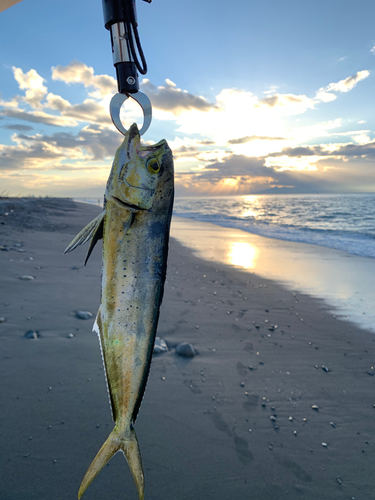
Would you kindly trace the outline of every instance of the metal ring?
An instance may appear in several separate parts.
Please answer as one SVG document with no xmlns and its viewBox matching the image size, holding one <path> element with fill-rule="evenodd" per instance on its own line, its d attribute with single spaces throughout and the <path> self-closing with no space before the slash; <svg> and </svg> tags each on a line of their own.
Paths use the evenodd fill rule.
<svg viewBox="0 0 375 500">
<path fill-rule="evenodd" d="M 134 94 L 124 94 L 118 93 L 113 96 L 110 103 L 110 113 L 113 123 L 118 130 L 124 135 L 126 135 L 127 131 L 121 122 L 120 117 L 120 110 L 123 103 L 130 97 L 136 101 L 141 107 L 143 111 L 144 117 L 144 122 L 142 127 L 139 132 L 140 135 L 143 135 L 148 129 L 151 123 L 152 117 L 152 110 L 151 103 L 148 97 L 144 93 L 138 92 Z"/>
</svg>

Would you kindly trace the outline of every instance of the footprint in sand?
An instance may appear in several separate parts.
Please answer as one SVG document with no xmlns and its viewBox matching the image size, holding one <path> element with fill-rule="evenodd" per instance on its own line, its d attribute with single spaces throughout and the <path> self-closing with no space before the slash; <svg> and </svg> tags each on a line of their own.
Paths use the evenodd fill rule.
<svg viewBox="0 0 375 500">
<path fill-rule="evenodd" d="M 233 437 L 235 448 L 236 454 L 239 461 L 245 465 L 249 463 L 253 460 L 253 456 L 248 447 L 248 443 L 245 439 L 238 437 L 234 429 L 230 430 L 230 429 L 219 412 L 215 411 L 216 412 L 208 412 L 216 428 L 221 431 L 228 435 L 229 437 Z"/>
<path fill-rule="evenodd" d="M 191 391 L 195 394 L 201 394 L 202 392 L 198 386 L 193 382 L 186 379 L 184 380 L 184 384 L 188 386 Z"/>
<path fill-rule="evenodd" d="M 284 467 L 289 469 L 294 475 L 296 478 L 302 481 L 306 482 L 310 482 L 312 481 L 312 477 L 303 469 L 297 464 L 291 460 L 284 458 L 274 456 L 275 461 L 280 465 Z"/>
<path fill-rule="evenodd" d="M 237 370 L 238 372 L 242 377 L 247 375 L 249 372 L 249 368 L 248 370 L 247 366 L 240 362 L 238 362 L 236 366 L 237 366 Z"/>
<path fill-rule="evenodd" d="M 259 395 L 250 395 L 247 397 L 247 401 L 243 403 L 243 408 L 248 411 L 250 411 L 258 405 L 259 399 Z"/>
</svg>

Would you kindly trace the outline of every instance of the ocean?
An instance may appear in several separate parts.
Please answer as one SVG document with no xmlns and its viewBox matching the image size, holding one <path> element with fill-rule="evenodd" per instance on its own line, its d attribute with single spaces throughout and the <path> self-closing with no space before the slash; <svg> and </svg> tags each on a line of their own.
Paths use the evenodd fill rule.
<svg viewBox="0 0 375 500">
<path fill-rule="evenodd" d="M 375 258 L 375 194 L 281 194 L 279 195 L 256 195 L 196 198 L 176 198 L 174 206 L 174 214 L 178 216 L 238 229 L 265 237 L 296 242 L 308 243 L 339 250 L 358 256 Z"/>
</svg>

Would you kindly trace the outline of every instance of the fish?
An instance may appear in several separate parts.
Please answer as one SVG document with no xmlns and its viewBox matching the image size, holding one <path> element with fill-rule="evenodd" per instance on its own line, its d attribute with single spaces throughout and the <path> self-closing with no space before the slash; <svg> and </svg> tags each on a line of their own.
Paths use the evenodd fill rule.
<svg viewBox="0 0 375 500">
<path fill-rule="evenodd" d="M 144 394 L 149 373 L 166 276 L 169 237 L 174 195 L 174 172 L 172 152 L 165 139 L 154 145 L 141 145 L 137 124 L 132 124 L 116 153 L 105 191 L 103 211 L 78 234 L 68 246 L 64 254 L 91 240 L 86 257 L 85 266 L 96 243 L 103 238 L 101 301 L 93 328 L 99 337 L 114 428 L 90 465 L 82 481 L 78 494 L 79 499 L 109 460 L 119 451 L 123 452 L 131 471 L 138 492 L 139 500 L 144 500 L 145 483 L 140 450 L 134 426 Z"/>
</svg>

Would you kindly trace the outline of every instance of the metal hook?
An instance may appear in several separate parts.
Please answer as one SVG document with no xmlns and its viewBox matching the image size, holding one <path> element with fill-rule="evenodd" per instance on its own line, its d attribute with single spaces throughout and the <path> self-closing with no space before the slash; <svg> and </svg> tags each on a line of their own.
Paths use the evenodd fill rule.
<svg viewBox="0 0 375 500">
<path fill-rule="evenodd" d="M 120 109 L 123 103 L 130 97 L 136 101 L 141 107 L 143 111 L 144 117 L 144 122 L 142 127 L 139 132 L 140 135 L 143 135 L 148 129 L 151 123 L 152 115 L 152 110 L 151 103 L 148 97 L 144 94 L 140 92 L 137 92 L 132 94 L 126 94 L 118 93 L 113 96 L 110 103 L 110 112 L 111 118 L 116 128 L 124 135 L 126 135 L 127 131 L 121 122 L 120 117 Z"/>
</svg>

